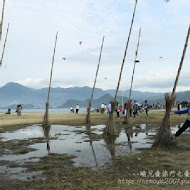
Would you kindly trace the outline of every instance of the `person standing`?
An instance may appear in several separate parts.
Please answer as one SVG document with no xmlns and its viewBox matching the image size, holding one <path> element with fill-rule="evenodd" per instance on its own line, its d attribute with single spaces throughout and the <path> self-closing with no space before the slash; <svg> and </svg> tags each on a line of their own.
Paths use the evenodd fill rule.
<svg viewBox="0 0 190 190">
<path fill-rule="evenodd" d="M 177 103 L 177 111 L 180 111 L 181 105 L 179 101 Z M 181 115 L 180 113 L 179 115 Z"/>
<path fill-rule="evenodd" d="M 107 106 L 108 105 L 104 104 L 104 113 L 107 114 L 108 112 Z"/>
<path fill-rule="evenodd" d="M 127 114 L 127 103 L 125 101 L 124 108 L 124 116 L 128 115 Z"/>
<path fill-rule="evenodd" d="M 116 105 L 115 110 L 117 114 L 117 118 L 120 119 L 120 118 L 119 111 L 120 113 L 119 109 L 119 105 L 117 101 Z"/>
<path fill-rule="evenodd" d="M 187 108 L 187 109 L 179 111 L 175 111 L 174 114 L 183 114 L 187 113 L 188 115 L 186 120 L 182 127 L 180 128 L 179 129 L 172 137 L 172 139 L 174 139 L 184 132 L 189 126 L 190 128 L 190 103 L 188 103 Z"/>
<path fill-rule="evenodd" d="M 16 108 L 17 116 L 21 116 L 22 106 L 21 105 L 17 105 L 17 110 Z"/>
<path fill-rule="evenodd" d="M 110 118 L 111 115 L 111 102 L 110 102 L 107 107 L 109 115 Z"/>
<path fill-rule="evenodd" d="M 134 112 L 133 111 L 134 117 L 138 117 L 138 108 L 139 110 L 137 103 L 136 99 L 135 101 L 134 99 L 134 104 L 133 108 Z"/>
<path fill-rule="evenodd" d="M 180 111 L 180 104 L 178 100 L 177 105 L 177 111 Z"/>
<path fill-rule="evenodd" d="M 132 117 L 132 113 L 133 109 L 132 100 L 130 100 L 129 105 L 129 111 L 130 117 Z"/>
<path fill-rule="evenodd" d="M 147 101 L 148 100 L 145 100 L 144 109 L 145 109 L 146 117 L 149 118 L 148 111 L 149 111 L 149 107 Z"/>
<path fill-rule="evenodd" d="M 101 105 L 101 113 L 104 113 L 104 110 L 105 106 L 103 102 Z"/>
<path fill-rule="evenodd" d="M 76 108 L 76 114 L 78 114 L 79 110 L 79 105 L 77 103 Z"/>
</svg>

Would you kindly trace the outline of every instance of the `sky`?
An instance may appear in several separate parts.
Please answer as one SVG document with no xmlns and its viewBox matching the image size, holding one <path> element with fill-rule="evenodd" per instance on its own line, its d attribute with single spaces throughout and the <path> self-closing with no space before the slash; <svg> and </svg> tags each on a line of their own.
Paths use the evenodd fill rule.
<svg viewBox="0 0 190 190">
<path fill-rule="evenodd" d="M 58 38 L 56 50 L 52 82 L 52 87 L 63 87 L 65 88 L 77 86 L 93 86 L 103 36 L 105 36 L 103 51 L 96 86 L 97 88 L 108 89 L 116 89 L 129 31 L 135 0 L 26 0 L 6 0 L 2 40 L 0 46 L 0 55 L 1 55 L 8 23 L 10 23 L 9 33 L 4 56 L 3 64 L 0 70 L 0 86 L 4 86 L 7 82 L 17 82 L 26 86 L 38 89 L 48 86 L 56 33 L 58 30 Z M 137 9 L 124 67 L 120 86 L 120 90 L 124 91 L 130 88 L 131 79 L 137 45 L 139 29 L 142 28 L 138 57 L 139 63 L 136 64 L 133 86 L 133 90 L 156 92 L 171 92 L 173 87 L 183 50 L 189 24 L 190 24 L 190 0 L 171 0 L 167 3 L 162 0 L 138 0 Z M 190 90 L 190 47 L 188 47 L 184 61 L 177 89 L 177 91 L 183 91 Z M 0 1 L 0 9 L 1 11 L 3 0 Z M 82 44 L 78 44 L 81 40 Z"/>
</svg>

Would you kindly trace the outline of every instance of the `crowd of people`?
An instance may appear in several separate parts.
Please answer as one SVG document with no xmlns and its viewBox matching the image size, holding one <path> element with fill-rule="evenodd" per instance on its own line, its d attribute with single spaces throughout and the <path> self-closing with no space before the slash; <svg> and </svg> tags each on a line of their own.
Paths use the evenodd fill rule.
<svg viewBox="0 0 190 190">
<path fill-rule="evenodd" d="M 140 117 L 140 112 L 141 114 L 144 110 L 148 119 L 149 115 L 148 114 L 150 105 L 148 103 L 146 99 L 144 103 L 145 104 L 141 104 L 137 101 L 135 99 L 133 104 L 132 100 L 128 100 L 123 106 L 121 104 L 117 103 L 115 106 L 115 111 L 117 115 L 117 118 L 120 119 L 120 115 L 122 114 L 126 116 L 128 113 L 130 117 Z M 95 109 L 96 112 L 100 112 L 102 114 L 107 114 L 111 115 L 111 102 L 107 105 L 104 103 L 101 104 L 100 107 Z"/>
</svg>

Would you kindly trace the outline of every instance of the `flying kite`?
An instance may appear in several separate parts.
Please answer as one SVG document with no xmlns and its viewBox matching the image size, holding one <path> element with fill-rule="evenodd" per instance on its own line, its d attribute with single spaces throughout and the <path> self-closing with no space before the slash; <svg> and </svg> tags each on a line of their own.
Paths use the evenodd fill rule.
<svg viewBox="0 0 190 190">
<path fill-rule="evenodd" d="M 163 0 L 167 3 L 171 0 Z"/>
<path fill-rule="evenodd" d="M 80 41 L 79 43 L 81 46 L 82 42 L 82 41 Z"/>
<path fill-rule="evenodd" d="M 66 60 L 66 58 L 61 58 L 64 60 Z"/>
<path fill-rule="evenodd" d="M 141 62 L 138 60 L 133 61 L 136 63 L 137 63 Z"/>
<path fill-rule="evenodd" d="M 158 58 L 162 59 L 164 57 L 161 56 Z"/>
<path fill-rule="evenodd" d="M 103 78 L 106 80 L 107 80 L 107 77 Z"/>
</svg>

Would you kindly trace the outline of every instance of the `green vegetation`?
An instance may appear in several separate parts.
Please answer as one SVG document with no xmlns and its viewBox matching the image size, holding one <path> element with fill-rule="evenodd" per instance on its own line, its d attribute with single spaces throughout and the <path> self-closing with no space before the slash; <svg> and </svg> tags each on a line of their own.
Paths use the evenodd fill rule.
<svg viewBox="0 0 190 190">
<path fill-rule="evenodd" d="M 0 113 L 0 132 L 1 132 L 18 128 L 28 125 L 35 124 L 41 124 L 43 120 L 43 113 L 22 113 L 22 116 L 20 117 L 17 116 L 16 113 L 12 113 L 11 115 L 7 115 L 3 113 Z M 70 113 L 66 114 L 65 113 L 61 114 L 62 113 L 49 113 L 49 120 L 51 124 L 58 124 L 78 126 L 85 125 L 85 118 L 86 114 L 85 113 L 81 114 L 74 114 Z M 125 126 L 131 126 L 135 124 L 149 123 L 152 124 L 161 124 L 165 111 L 156 110 L 152 110 L 151 112 L 150 110 L 150 118 L 146 118 L 144 111 L 139 118 L 133 118 L 129 119 L 129 124 Z M 95 112 L 91 113 L 91 125 L 106 124 L 108 120 L 108 115 L 106 114 L 94 113 Z M 182 115 L 180 116 L 171 114 L 171 123 L 172 125 L 185 122 L 186 116 L 187 115 Z M 123 119 L 124 119 L 122 114 L 120 120 L 118 120 L 115 113 L 115 117 L 116 125 L 122 124 Z"/>
</svg>

